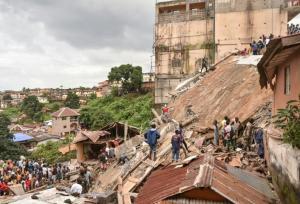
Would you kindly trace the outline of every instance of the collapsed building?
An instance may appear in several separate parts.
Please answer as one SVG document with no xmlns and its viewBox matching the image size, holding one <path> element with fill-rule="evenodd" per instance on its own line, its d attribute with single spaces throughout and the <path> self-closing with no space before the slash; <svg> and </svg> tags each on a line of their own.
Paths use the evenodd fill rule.
<svg viewBox="0 0 300 204">
<path fill-rule="evenodd" d="M 293 17 L 299 13 L 300 6 L 295 6 L 288 0 L 265 1 L 265 0 L 206 0 L 182 0 L 178 1 L 159 1 L 156 5 L 155 38 L 154 42 L 155 64 L 155 104 L 169 103 L 171 97 L 170 92 L 181 82 L 199 72 L 203 59 L 207 60 L 210 65 L 232 52 L 249 48 L 249 44 L 254 40 L 258 40 L 260 36 L 265 35 L 283 36 L 287 35 L 287 24 Z"/>
<path fill-rule="evenodd" d="M 118 122 L 114 122 L 104 127 L 97 131 L 88 131 L 84 130 L 77 132 L 76 136 L 73 142 L 76 146 L 77 154 L 77 161 L 80 162 L 93 159 L 98 159 L 99 154 L 101 149 L 102 150 L 109 146 L 116 147 L 128 139 L 140 134 L 139 130 L 135 127 L 122 123 Z"/>
</svg>

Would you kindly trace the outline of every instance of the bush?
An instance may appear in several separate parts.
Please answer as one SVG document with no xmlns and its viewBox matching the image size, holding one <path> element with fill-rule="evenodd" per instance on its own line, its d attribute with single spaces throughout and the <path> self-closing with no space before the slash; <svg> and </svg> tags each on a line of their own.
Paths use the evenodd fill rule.
<svg viewBox="0 0 300 204">
<path fill-rule="evenodd" d="M 61 162 L 68 161 L 71 159 L 77 158 L 76 157 L 76 151 L 72 151 L 64 155 L 60 152 L 59 153 L 59 148 L 64 145 L 63 142 L 59 141 L 60 142 L 54 142 L 50 141 L 45 144 L 38 145 L 36 149 L 31 153 L 31 159 L 37 160 L 42 159 L 49 164 L 53 164 Z"/>
<path fill-rule="evenodd" d="M 120 97 L 112 96 L 112 95 L 90 101 L 80 112 L 81 115 L 80 118 L 81 123 L 87 128 L 95 130 L 99 129 L 111 122 L 118 121 L 123 122 L 127 121 L 129 125 L 135 126 L 139 128 L 144 129 L 148 127 L 151 120 L 153 116 L 152 115 L 151 109 L 153 106 L 153 98 L 151 94 L 143 95 L 134 94 L 130 94 L 125 96 Z"/>
<path fill-rule="evenodd" d="M 280 128 L 284 131 L 283 135 L 283 139 L 285 143 L 291 144 L 294 147 L 296 147 L 300 149 L 300 94 L 298 100 L 289 101 L 285 109 L 278 109 L 278 113 L 274 116 L 275 120 L 274 122 L 276 126 L 276 127 Z"/>
</svg>

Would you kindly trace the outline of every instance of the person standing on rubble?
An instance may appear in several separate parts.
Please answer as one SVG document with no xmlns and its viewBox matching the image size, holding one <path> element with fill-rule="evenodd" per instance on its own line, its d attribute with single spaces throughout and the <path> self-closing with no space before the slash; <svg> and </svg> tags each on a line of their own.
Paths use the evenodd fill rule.
<svg viewBox="0 0 300 204">
<path fill-rule="evenodd" d="M 244 150 L 249 151 L 250 151 L 250 147 L 253 136 L 253 129 L 254 131 L 253 125 L 254 121 L 252 118 L 247 122 L 246 127 L 243 134 L 244 142 Z"/>
<path fill-rule="evenodd" d="M 233 139 L 232 137 L 233 148 L 235 149 L 237 145 L 237 141 L 241 134 L 241 124 L 238 117 L 235 117 L 235 118 L 232 124 L 233 132 Z"/>
<path fill-rule="evenodd" d="M 164 122 L 169 122 L 170 117 L 168 116 L 170 116 L 169 111 L 169 106 L 168 108 L 167 104 L 165 104 L 162 109 L 163 118 L 162 118 Z"/>
<path fill-rule="evenodd" d="M 229 121 L 229 117 L 227 116 L 225 116 L 223 120 L 221 122 L 221 128 L 222 134 L 221 132 L 222 136 L 222 142 L 225 147 L 225 142 L 224 137 L 225 139 L 225 134 L 224 130 L 226 126 L 227 121 Z"/>
<path fill-rule="evenodd" d="M 184 137 L 184 131 L 182 123 L 179 123 L 179 128 L 181 139 L 181 145 L 182 143 L 184 147 L 187 152 L 190 152 L 188 148 L 187 144 Z"/>
<path fill-rule="evenodd" d="M 224 129 L 224 145 L 227 149 L 227 151 L 229 151 L 232 144 L 232 125 L 231 127 L 230 122 L 228 119 L 226 122 L 226 125 Z"/>
<path fill-rule="evenodd" d="M 217 120 L 214 120 L 213 124 L 214 134 L 214 145 L 217 145 L 215 146 L 219 145 L 219 131 L 218 124 Z"/>
<path fill-rule="evenodd" d="M 258 128 L 258 129 L 255 134 L 255 139 L 256 143 L 258 146 L 258 147 L 257 153 L 262 160 L 264 157 L 264 149 L 263 136 L 264 132 L 263 134 L 263 130 L 262 128 Z"/>
<path fill-rule="evenodd" d="M 151 124 L 151 128 L 144 134 L 145 140 L 146 138 L 146 144 L 147 142 L 150 148 L 150 151 L 149 158 L 155 161 L 156 159 L 156 153 L 157 141 L 160 137 L 160 135 L 156 128 L 156 126 L 153 122 L 153 124 Z M 153 159 L 152 157 L 153 154 Z"/>
<path fill-rule="evenodd" d="M 180 153 L 181 139 L 181 134 L 179 129 L 176 129 L 175 131 L 175 135 L 173 135 L 171 139 L 172 149 L 172 161 L 178 162 Z"/>
</svg>

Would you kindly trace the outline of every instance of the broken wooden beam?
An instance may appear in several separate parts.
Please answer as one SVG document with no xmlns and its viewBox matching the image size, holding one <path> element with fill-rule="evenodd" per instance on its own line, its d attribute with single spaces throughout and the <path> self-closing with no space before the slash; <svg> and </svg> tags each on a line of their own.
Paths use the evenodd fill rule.
<svg viewBox="0 0 300 204">
<path fill-rule="evenodd" d="M 193 116 L 193 117 L 182 122 L 183 127 L 184 127 L 194 122 L 194 121 L 198 120 L 198 116 Z"/>
<path fill-rule="evenodd" d="M 163 122 L 160 116 L 155 109 L 152 108 L 151 110 L 154 115 L 158 120 L 159 123 L 162 124 L 163 124 Z"/>
</svg>

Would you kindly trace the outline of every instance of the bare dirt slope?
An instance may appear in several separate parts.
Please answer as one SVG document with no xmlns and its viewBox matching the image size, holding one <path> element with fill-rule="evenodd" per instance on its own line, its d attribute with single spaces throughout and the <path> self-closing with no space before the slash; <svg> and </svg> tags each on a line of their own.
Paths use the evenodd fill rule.
<svg viewBox="0 0 300 204">
<path fill-rule="evenodd" d="M 229 118 L 239 117 L 242 122 L 252 116 L 259 108 L 267 102 L 272 100 L 272 94 L 270 90 L 261 89 L 259 83 L 259 76 L 255 65 L 237 65 L 238 56 L 233 56 L 218 65 L 214 71 L 211 71 L 204 76 L 204 78 L 197 82 L 195 86 L 176 98 L 176 100 L 168 104 L 175 109 L 172 114 L 176 121 L 181 121 L 186 119 L 186 108 L 188 105 L 192 105 L 192 110 L 200 117 L 196 125 L 202 127 L 210 127 L 212 123 L 216 118 L 219 122 L 226 114 Z"/>
</svg>

